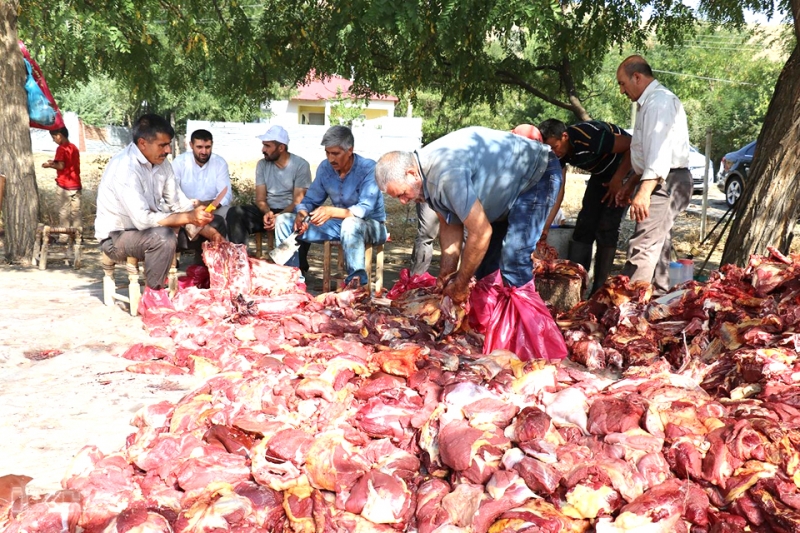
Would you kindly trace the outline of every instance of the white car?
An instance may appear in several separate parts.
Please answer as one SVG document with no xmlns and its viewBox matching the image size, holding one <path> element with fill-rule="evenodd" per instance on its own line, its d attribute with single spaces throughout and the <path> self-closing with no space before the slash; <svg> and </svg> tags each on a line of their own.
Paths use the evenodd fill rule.
<svg viewBox="0 0 800 533">
<path fill-rule="evenodd" d="M 692 175 L 693 181 L 693 188 L 695 193 L 702 193 L 703 189 L 703 183 L 705 172 L 705 168 L 706 160 L 705 156 L 694 147 L 690 145 L 689 165 L 689 169 Z M 710 189 L 714 182 L 715 173 L 714 172 L 713 162 L 709 160 L 709 169 L 707 177 L 708 188 Z"/>
</svg>

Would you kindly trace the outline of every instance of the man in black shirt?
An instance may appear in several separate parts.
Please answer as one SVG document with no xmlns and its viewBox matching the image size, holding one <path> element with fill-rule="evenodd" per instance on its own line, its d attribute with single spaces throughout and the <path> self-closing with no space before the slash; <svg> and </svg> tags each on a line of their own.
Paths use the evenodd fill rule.
<svg viewBox="0 0 800 533">
<path fill-rule="evenodd" d="M 626 208 L 615 204 L 615 197 L 631 167 L 629 151 L 631 136 L 617 125 L 598 121 L 583 122 L 567 127 L 565 123 L 555 119 L 547 119 L 538 126 L 544 140 L 559 158 L 563 167 L 567 164 L 591 173 L 571 241 L 569 245 L 568 259 L 584 266 L 588 271 L 591 265 L 593 243 L 597 244 L 592 292 L 596 291 L 606 280 L 614 262 L 620 223 Z"/>
</svg>

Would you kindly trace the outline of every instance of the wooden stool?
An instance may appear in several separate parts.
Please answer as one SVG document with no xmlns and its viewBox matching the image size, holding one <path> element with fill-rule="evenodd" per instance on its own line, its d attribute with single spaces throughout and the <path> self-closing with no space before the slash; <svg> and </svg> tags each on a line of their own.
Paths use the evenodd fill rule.
<svg viewBox="0 0 800 533">
<path fill-rule="evenodd" d="M 375 278 L 374 293 L 381 293 L 383 285 L 384 248 L 384 244 L 371 244 L 367 243 L 365 247 L 365 267 L 368 277 L 368 287 L 372 293 L 372 264 L 373 252 L 375 252 L 376 260 Z M 338 267 L 341 273 L 345 271 L 345 263 L 344 256 L 340 241 L 323 241 L 323 292 L 330 291 L 331 271 L 331 251 L 333 245 L 337 246 Z"/>
<path fill-rule="evenodd" d="M 81 256 L 82 232 L 82 228 L 78 227 L 53 227 L 40 223 L 37 227 L 32 258 L 32 264 L 38 264 L 40 270 L 46 270 L 51 235 L 68 235 L 69 241 L 63 258 L 68 265 L 70 250 L 72 251 L 73 266 L 74 270 L 80 268 Z"/>
<path fill-rule="evenodd" d="M 263 258 L 263 236 L 265 232 L 267 235 L 267 241 L 268 251 L 273 249 L 275 245 L 275 237 L 274 230 L 266 230 L 263 232 L 258 232 L 254 234 L 256 253 L 256 258 Z"/>
<path fill-rule="evenodd" d="M 104 273 L 103 282 L 103 298 L 106 306 L 113 306 L 115 299 L 129 304 L 131 316 L 138 316 L 138 307 L 141 297 L 141 288 L 139 282 L 140 269 L 139 260 L 133 257 L 127 257 L 125 268 L 128 276 L 128 297 L 116 292 L 116 284 L 114 278 L 114 271 L 116 263 L 104 253 L 101 254 L 101 262 Z M 177 268 L 178 252 L 174 257 L 169 271 L 168 280 L 168 288 L 171 296 L 177 291 Z"/>
</svg>

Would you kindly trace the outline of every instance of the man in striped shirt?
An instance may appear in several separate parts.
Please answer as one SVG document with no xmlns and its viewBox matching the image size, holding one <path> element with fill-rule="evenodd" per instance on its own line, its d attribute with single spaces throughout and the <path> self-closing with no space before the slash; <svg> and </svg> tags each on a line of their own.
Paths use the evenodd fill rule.
<svg viewBox="0 0 800 533">
<path fill-rule="evenodd" d="M 615 197 L 631 167 L 629 150 L 632 137 L 617 125 L 598 121 L 588 121 L 569 126 L 557 119 L 549 119 L 542 122 L 539 126 L 544 142 L 549 145 L 559 158 L 563 168 L 568 164 L 590 173 L 573 236 L 569 244 L 568 259 L 584 266 L 588 272 L 592 261 L 592 247 L 596 242 L 597 250 L 594 262 L 594 279 L 592 293 L 602 286 L 613 266 L 620 225 L 626 206 L 616 205 Z"/>
</svg>

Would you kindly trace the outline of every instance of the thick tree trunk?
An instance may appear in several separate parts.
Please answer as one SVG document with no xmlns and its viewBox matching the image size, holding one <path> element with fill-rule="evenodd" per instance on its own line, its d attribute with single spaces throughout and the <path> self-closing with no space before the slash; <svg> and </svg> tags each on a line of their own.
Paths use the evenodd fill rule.
<svg viewBox="0 0 800 533">
<path fill-rule="evenodd" d="M 0 0 L 0 85 L 4 88 L 0 97 L 0 170 L 7 178 L 2 210 L 5 234 L 5 255 L 7 260 L 27 264 L 32 253 L 39 206 L 30 135 L 24 83 L 26 76 L 21 54 L 17 42 L 17 20 L 18 0 Z"/>
<path fill-rule="evenodd" d="M 736 206 L 735 217 L 722 257 L 722 263 L 731 263 L 745 266 L 751 254 L 765 254 L 767 246 L 772 245 L 785 252 L 789 246 L 800 204 L 798 190 L 800 186 L 800 47 L 796 46 L 780 75 L 761 131 L 757 141 L 757 147 L 744 191 Z M 799 21 L 795 20 L 796 34 Z M 792 4 L 799 4 L 800 0 L 794 0 Z"/>
</svg>

